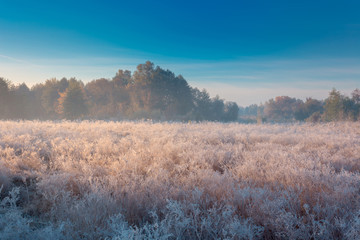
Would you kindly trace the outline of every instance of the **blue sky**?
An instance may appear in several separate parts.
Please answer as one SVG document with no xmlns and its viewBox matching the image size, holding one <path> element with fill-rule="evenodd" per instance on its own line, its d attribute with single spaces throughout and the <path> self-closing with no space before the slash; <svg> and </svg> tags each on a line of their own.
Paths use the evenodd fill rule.
<svg viewBox="0 0 360 240">
<path fill-rule="evenodd" d="M 191 85 L 209 90 L 212 96 L 218 94 L 227 100 L 235 101 L 242 105 L 264 102 L 270 98 L 280 95 L 287 95 L 304 99 L 308 97 L 325 98 L 333 86 L 347 94 L 360 85 L 360 1 L 248 1 L 77 1 L 0 1 L 0 75 L 16 83 L 26 82 L 29 86 L 53 77 L 75 77 L 86 82 L 102 77 L 112 78 L 118 69 L 134 70 L 136 65 L 149 60 L 162 67 L 183 75 Z"/>
</svg>

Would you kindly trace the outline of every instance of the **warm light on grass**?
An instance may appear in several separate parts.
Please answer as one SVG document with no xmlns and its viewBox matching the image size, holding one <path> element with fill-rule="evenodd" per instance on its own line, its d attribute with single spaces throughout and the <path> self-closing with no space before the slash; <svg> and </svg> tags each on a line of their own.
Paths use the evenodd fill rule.
<svg viewBox="0 0 360 240">
<path fill-rule="evenodd" d="M 359 195 L 360 179 L 360 124 L 351 122 L 313 125 L 309 124 L 281 125 L 251 125 L 208 123 L 197 124 L 132 122 L 20 122 L 2 121 L 0 125 L 0 185 L 2 185 L 0 215 L 0 239 L 220 239 L 354 239 L 359 235 L 360 223 L 359 217 L 360 207 Z"/>
</svg>

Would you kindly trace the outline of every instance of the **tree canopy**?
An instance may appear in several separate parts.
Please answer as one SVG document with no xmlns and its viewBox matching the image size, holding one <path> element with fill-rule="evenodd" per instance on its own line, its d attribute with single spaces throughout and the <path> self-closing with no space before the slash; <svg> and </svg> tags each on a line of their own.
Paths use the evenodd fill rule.
<svg viewBox="0 0 360 240">
<path fill-rule="evenodd" d="M 100 119 L 128 119 L 149 118 L 157 120 L 164 120 L 233 121 L 237 121 L 238 105 L 233 102 L 226 102 L 218 96 L 212 99 L 205 90 L 200 91 L 195 88 L 191 88 L 183 76 L 175 74 L 169 70 L 165 70 L 149 61 L 139 65 L 133 73 L 127 70 L 119 70 L 112 79 L 96 79 L 85 84 L 74 78 L 63 78 L 59 80 L 54 78 L 47 80 L 43 83 L 37 84 L 30 89 L 24 84 L 15 87 L 8 81 L 0 78 L 0 118 L 25 119 Z"/>
<path fill-rule="evenodd" d="M 240 107 L 234 102 L 227 102 L 219 96 L 211 97 L 205 88 L 201 90 L 191 87 L 182 75 L 176 75 L 171 71 L 155 66 L 152 62 L 148 61 L 143 64 L 139 64 L 134 72 L 119 69 L 112 79 L 99 78 L 85 84 L 74 78 L 49 79 L 42 83 L 34 85 L 30 90 L 26 84 L 13 85 L 9 80 L 0 77 L 0 119 L 48 119 L 52 120 L 59 119 L 112 119 L 116 120 L 129 119 L 145 119 L 186 121 L 190 120 L 201 121 L 220 121 L 224 122 L 237 121 L 248 123 L 282 123 L 298 121 L 322 122 L 337 121 L 353 121 L 360 120 L 360 90 L 356 89 L 348 96 L 343 95 L 337 89 L 332 89 L 325 100 L 319 100 L 308 97 L 305 101 L 287 96 L 277 96 L 260 105 L 255 104 L 245 107 Z"/>
</svg>

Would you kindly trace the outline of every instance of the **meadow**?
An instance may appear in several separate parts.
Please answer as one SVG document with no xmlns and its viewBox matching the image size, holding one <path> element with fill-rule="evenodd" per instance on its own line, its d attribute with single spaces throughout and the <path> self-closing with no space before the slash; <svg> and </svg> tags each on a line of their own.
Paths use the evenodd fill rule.
<svg viewBox="0 0 360 240">
<path fill-rule="evenodd" d="M 0 239 L 221 239 L 360 239 L 360 122 L 340 122 L 324 124 L 250 125 L 231 123 L 173 123 L 88 121 L 78 122 L 0 121 Z"/>
</svg>

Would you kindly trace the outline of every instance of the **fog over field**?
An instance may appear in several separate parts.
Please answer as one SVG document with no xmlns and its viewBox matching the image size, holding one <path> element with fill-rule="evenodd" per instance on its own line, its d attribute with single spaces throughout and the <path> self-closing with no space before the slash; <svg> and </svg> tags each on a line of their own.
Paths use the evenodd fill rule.
<svg viewBox="0 0 360 240">
<path fill-rule="evenodd" d="M 340 122 L 323 124 L 245 125 L 234 123 L 174 123 L 85 121 L 81 122 L 0 121 L 0 130 L 0 233 L 1 239 L 356 239 L 360 233 L 360 122 Z"/>
</svg>

